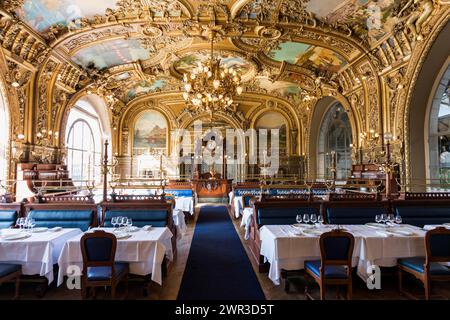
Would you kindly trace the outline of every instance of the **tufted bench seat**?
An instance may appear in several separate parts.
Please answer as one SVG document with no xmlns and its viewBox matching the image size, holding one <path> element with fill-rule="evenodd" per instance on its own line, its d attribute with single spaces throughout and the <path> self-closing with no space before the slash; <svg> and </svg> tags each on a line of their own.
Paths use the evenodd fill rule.
<svg viewBox="0 0 450 320">
<path fill-rule="evenodd" d="M 15 225 L 16 221 L 18 217 L 18 212 L 15 210 L 0 210 L 0 229 L 3 229 L 8 228 Z"/>
<path fill-rule="evenodd" d="M 418 200 L 396 200 L 392 202 L 392 209 L 394 213 L 400 215 L 402 218 L 403 223 L 410 224 L 415 226 L 422 227 L 425 225 L 433 225 L 437 224 L 450 223 L 450 200 L 428 200 L 424 201 Z"/>
<path fill-rule="evenodd" d="M 304 213 L 310 214 L 314 213 L 318 215 L 321 213 L 318 207 L 313 207 L 296 206 L 292 207 L 268 207 L 258 208 L 257 215 L 259 228 L 265 225 L 279 225 L 296 224 L 296 216 L 299 214 L 303 215 Z"/>
<path fill-rule="evenodd" d="M 191 198 L 193 197 L 193 193 L 192 189 L 165 189 L 165 193 L 172 196 L 177 197 L 187 197 Z"/>
<path fill-rule="evenodd" d="M 78 210 L 64 209 L 66 210 L 58 209 L 52 210 L 33 210 L 29 212 L 28 216 L 36 220 L 36 227 L 46 227 L 50 228 L 54 227 L 73 228 L 78 228 L 84 231 L 88 230 L 90 226 L 96 225 L 96 216 L 94 210 Z"/>
<path fill-rule="evenodd" d="M 325 215 L 327 223 L 332 224 L 338 224 L 357 225 L 364 224 L 375 221 L 375 216 L 382 214 L 388 214 L 387 208 L 381 205 L 376 205 L 367 207 L 362 204 L 360 206 L 356 206 L 352 207 L 346 206 L 340 207 L 328 206 L 325 211 Z"/>
<path fill-rule="evenodd" d="M 167 210 L 159 210 L 161 209 L 151 210 L 140 209 L 138 210 L 122 210 L 107 210 L 104 214 L 103 226 L 108 227 L 112 227 L 111 222 L 111 218 L 121 216 L 131 218 L 134 226 L 141 227 L 148 225 L 151 225 L 155 227 L 166 227 L 168 224 L 168 215 L 169 215 Z"/>
</svg>

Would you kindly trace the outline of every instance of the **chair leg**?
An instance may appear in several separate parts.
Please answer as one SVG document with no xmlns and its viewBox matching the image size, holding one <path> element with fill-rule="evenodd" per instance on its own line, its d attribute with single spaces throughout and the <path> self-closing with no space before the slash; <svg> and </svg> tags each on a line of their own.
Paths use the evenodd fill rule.
<svg viewBox="0 0 450 320">
<path fill-rule="evenodd" d="M 326 296 L 325 298 L 325 286 L 323 282 L 321 281 L 320 285 L 319 283 L 320 289 L 320 298 L 321 300 L 325 300 Z"/>
<path fill-rule="evenodd" d="M 399 290 L 402 295 L 403 292 L 403 274 L 401 269 L 399 267 L 398 272 L 398 280 Z"/>
<path fill-rule="evenodd" d="M 14 299 L 18 299 L 20 295 L 20 276 L 17 276 L 15 283 L 15 292 Z"/>
<path fill-rule="evenodd" d="M 352 282 L 350 282 L 347 287 L 347 298 L 348 300 L 352 300 Z"/>
<path fill-rule="evenodd" d="M 428 300 L 430 299 L 431 288 L 431 284 L 428 278 L 429 277 L 426 277 L 424 282 L 425 294 L 425 299 Z"/>
</svg>

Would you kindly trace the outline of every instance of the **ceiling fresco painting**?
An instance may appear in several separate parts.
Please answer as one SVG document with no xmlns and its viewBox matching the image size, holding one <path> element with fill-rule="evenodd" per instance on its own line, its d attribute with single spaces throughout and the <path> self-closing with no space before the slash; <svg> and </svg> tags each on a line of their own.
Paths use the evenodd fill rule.
<svg viewBox="0 0 450 320">
<path fill-rule="evenodd" d="M 152 81 L 143 80 L 135 84 L 132 88 L 128 90 L 126 94 L 123 98 L 123 101 L 127 103 L 132 100 L 139 96 L 147 94 L 152 92 L 163 91 L 170 81 L 170 77 L 158 77 Z"/>
<path fill-rule="evenodd" d="M 249 74 L 255 69 L 254 65 L 249 62 L 243 58 L 236 55 L 230 52 L 223 52 L 223 51 L 218 54 L 215 54 L 215 57 L 221 59 L 221 66 L 231 69 L 236 70 L 237 72 L 243 79 L 248 78 Z M 201 63 L 203 63 L 210 58 L 210 52 L 205 50 L 194 53 L 190 53 L 186 55 L 174 63 L 174 68 L 179 74 L 189 73 Z"/>
<path fill-rule="evenodd" d="M 131 63 L 140 60 L 147 60 L 150 56 L 149 52 L 143 48 L 138 40 L 134 39 L 120 40 L 114 40 L 101 43 L 81 49 L 72 57 L 73 61 L 84 68 L 88 68 L 93 65 L 99 70 L 123 64 Z"/>
<path fill-rule="evenodd" d="M 296 105 L 302 102 L 302 89 L 296 84 L 292 82 L 284 81 L 273 81 L 266 77 L 257 77 L 256 84 L 262 89 L 268 93 L 276 94 L 290 101 Z"/>
<path fill-rule="evenodd" d="M 335 72 L 339 71 L 344 66 L 347 64 L 344 58 L 338 54 L 328 49 L 320 47 L 312 46 L 307 44 L 294 42 L 285 42 L 280 44 L 278 48 L 273 50 L 269 54 L 269 56 L 276 61 L 280 62 L 284 61 L 293 64 L 306 68 L 317 68 L 324 71 Z"/>
<path fill-rule="evenodd" d="M 38 31 L 44 33 L 48 32 L 51 26 L 58 25 L 67 26 L 70 21 L 86 17 L 92 17 L 96 15 L 103 15 L 107 8 L 113 8 L 116 6 L 117 0 L 103 0 L 99 1 L 85 0 L 26 0 L 23 6 L 16 10 L 17 15 L 26 22 L 29 26 Z"/>
</svg>

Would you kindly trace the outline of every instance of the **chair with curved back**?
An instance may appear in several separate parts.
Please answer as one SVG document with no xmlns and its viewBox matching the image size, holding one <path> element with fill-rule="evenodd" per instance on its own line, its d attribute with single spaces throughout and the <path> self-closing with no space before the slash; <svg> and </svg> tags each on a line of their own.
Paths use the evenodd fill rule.
<svg viewBox="0 0 450 320">
<path fill-rule="evenodd" d="M 115 262 L 115 257 L 117 245 L 117 239 L 114 234 L 99 230 L 91 233 L 85 233 L 82 237 L 80 242 L 83 260 L 82 293 L 83 299 L 87 299 L 88 288 L 93 288 L 95 297 L 95 288 L 111 286 L 111 297 L 114 299 L 116 295 L 116 288 L 119 282 L 124 279 L 126 288 L 126 295 L 128 292 L 128 281 L 129 267 L 128 263 Z"/>
<path fill-rule="evenodd" d="M 325 289 L 326 285 L 343 285 L 347 286 L 347 299 L 352 299 L 352 259 L 354 244 L 354 238 L 352 234 L 341 230 L 332 230 L 321 235 L 319 240 L 321 256 L 321 260 L 305 261 L 305 281 L 309 275 L 319 284 L 320 290 L 320 299 L 325 300 Z M 307 282 L 305 283 L 305 293 L 308 298 L 312 299 L 311 295 L 308 293 Z"/>
<path fill-rule="evenodd" d="M 450 268 L 440 263 L 450 262 L 450 230 L 443 227 L 439 227 L 427 232 L 425 236 L 426 257 L 419 257 L 399 259 L 398 264 L 399 288 L 400 292 L 411 298 L 416 298 L 411 294 L 403 290 L 402 281 L 403 272 L 411 274 L 423 283 L 425 291 L 425 299 L 429 301 L 431 294 L 431 281 L 450 281 Z"/>
</svg>

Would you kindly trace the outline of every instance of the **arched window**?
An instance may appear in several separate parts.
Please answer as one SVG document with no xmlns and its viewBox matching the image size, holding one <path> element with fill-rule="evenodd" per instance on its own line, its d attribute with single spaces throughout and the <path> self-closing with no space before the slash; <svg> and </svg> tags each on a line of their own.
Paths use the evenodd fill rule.
<svg viewBox="0 0 450 320">
<path fill-rule="evenodd" d="M 7 158 L 9 142 L 9 115 L 7 106 L 6 93 L 5 88 L 0 80 L 0 180 L 3 180 L 7 179 L 8 167 L 8 163 Z"/>
<path fill-rule="evenodd" d="M 439 181 L 442 187 L 448 188 L 448 184 L 450 183 L 450 97 L 450 68 L 449 66 L 439 84 L 431 110 L 429 128 L 429 168 L 431 183 L 435 185 Z"/>
<path fill-rule="evenodd" d="M 75 181 L 75 184 L 81 184 L 83 180 L 91 180 L 100 181 L 100 175 L 102 137 L 101 129 L 98 117 L 93 107 L 87 103 L 79 101 L 70 111 L 66 133 L 67 159 L 67 163 L 71 178 Z"/>
<path fill-rule="evenodd" d="M 318 177 L 328 179 L 332 177 L 332 172 L 331 172 L 333 152 L 334 152 L 336 157 L 337 179 L 346 179 L 350 174 L 352 161 L 351 156 L 352 132 L 349 118 L 341 104 L 337 103 L 328 110 L 322 122 L 319 135 L 318 170 Z"/>
</svg>

